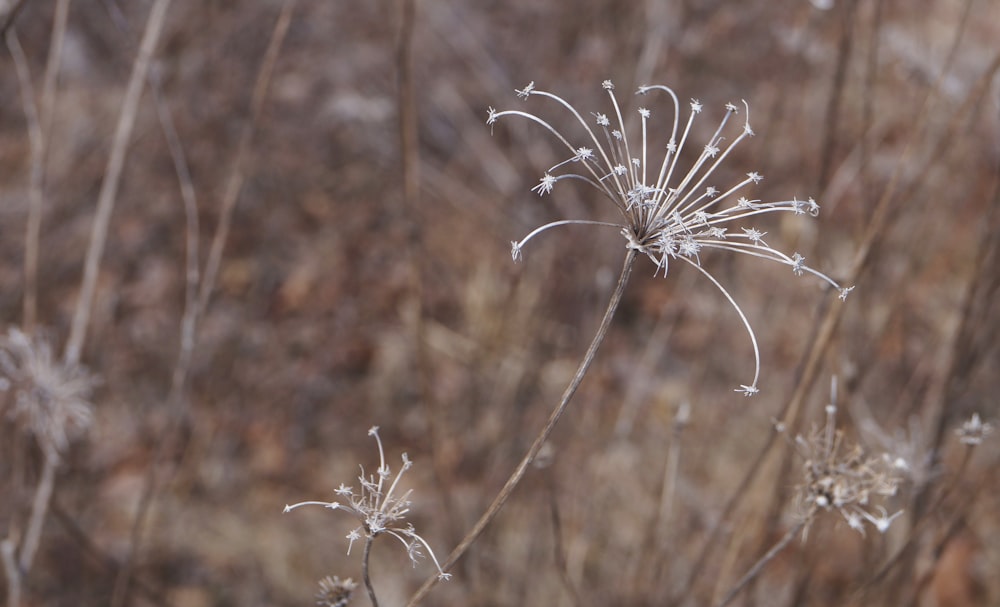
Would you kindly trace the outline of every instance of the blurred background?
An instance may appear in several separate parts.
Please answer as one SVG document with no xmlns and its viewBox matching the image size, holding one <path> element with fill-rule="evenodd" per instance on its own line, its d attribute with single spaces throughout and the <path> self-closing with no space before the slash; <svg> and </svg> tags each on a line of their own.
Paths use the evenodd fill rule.
<svg viewBox="0 0 1000 607">
<path fill-rule="evenodd" d="M 952 432 L 974 413 L 996 421 L 1000 383 L 998 240 L 1000 236 L 1000 4 L 989 0 L 672 1 L 256 0 L 170 1 L 124 160 L 81 361 L 96 377 L 93 425 L 63 455 L 37 558 L 22 583 L 23 605 L 309 605 L 324 575 L 360 578 L 360 550 L 347 554 L 348 514 L 316 508 L 281 514 L 285 503 L 335 499 L 334 488 L 378 466 L 378 450 L 366 430 L 378 424 L 393 471 L 405 451 L 415 463 L 402 482 L 413 490 L 411 520 L 442 561 L 489 504 L 554 407 L 598 326 L 626 249 L 617 231 L 573 225 L 532 240 L 516 265 L 508 245 L 545 222 L 568 218 L 617 221 L 614 209 L 590 190 L 564 183 L 542 199 L 529 190 L 562 153 L 538 126 L 512 119 L 487 127 L 487 107 L 536 110 L 570 133 L 569 117 L 541 99 L 518 100 L 513 92 L 531 81 L 570 100 L 583 113 L 609 111 L 601 80 L 614 80 L 621 103 L 633 110 L 636 85 L 663 84 L 706 105 L 691 137 L 702 146 L 731 102 L 748 101 L 755 132 L 726 162 L 719 185 L 756 170 L 766 177 L 752 195 L 766 201 L 817 198 L 820 217 L 771 215 L 755 223 L 775 249 L 802 252 L 811 266 L 857 287 L 843 304 L 817 280 L 745 256 L 703 254 L 701 261 L 738 301 L 758 334 L 762 358 L 761 393 L 748 400 L 733 390 L 753 377 L 753 352 L 740 319 L 712 284 L 681 263 L 664 278 L 640 258 L 606 342 L 544 454 L 495 521 L 425 605 L 713 605 L 796 522 L 801 459 L 773 430 L 775 419 L 788 420 L 790 436 L 822 424 L 833 375 L 839 379 L 838 422 L 852 442 L 908 458 L 907 480 L 888 506 L 906 512 L 886 535 L 857 533 L 830 511 L 774 559 L 734 605 L 997 605 L 1000 599 L 1000 517 L 997 436 L 969 448 Z M 80 296 L 84 257 L 129 79 L 153 0 L 69 2 L 46 138 L 35 330 L 62 352 Z M 58 10 L 54 0 L 2 4 L 7 44 L 0 69 L 0 308 L 5 328 L 23 326 L 24 262 L 33 160 L 24 92 L 39 105 Z M 0 433 L 0 534 L 22 534 L 42 467 L 40 451 L 8 415 Z M 178 384 L 189 237 L 195 236 L 201 279 L 232 182 L 239 184 L 219 268 Z M 371 573 L 382 605 L 400 605 L 435 570 L 428 560 L 413 568 L 398 543 L 386 538 L 374 544 Z M 265 89 L 257 84 L 282 14 L 289 20 Z M 185 156 L 190 179 L 179 178 L 170 133 Z M 641 101 L 666 116 L 666 96 Z M 13 31 L 29 78 L 19 77 Z M 185 214 L 185 182 L 198 212 Z"/>
</svg>

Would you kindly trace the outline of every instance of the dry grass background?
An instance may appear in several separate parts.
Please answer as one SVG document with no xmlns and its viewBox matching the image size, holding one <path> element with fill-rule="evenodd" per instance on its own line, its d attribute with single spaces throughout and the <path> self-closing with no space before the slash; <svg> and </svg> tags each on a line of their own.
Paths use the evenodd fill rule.
<svg viewBox="0 0 1000 607">
<path fill-rule="evenodd" d="M 951 431 L 974 412 L 995 420 L 1000 389 L 998 274 L 1000 147 L 1000 4 L 986 0 L 841 0 L 825 11 L 806 1 L 417 1 L 409 54 L 398 54 L 403 12 L 397 2 L 298 1 L 243 168 L 245 174 L 214 293 L 200 325 L 178 426 L 168 402 L 184 303 L 185 219 L 177 177 L 148 86 L 128 149 L 82 361 L 100 377 L 93 428 L 64 458 L 37 560 L 24 584 L 25 605 L 106 605 L 126 563 L 132 573 L 128 605 L 306 605 L 322 576 L 359 577 L 358 554 L 345 555 L 348 518 L 320 509 L 281 515 L 284 503 L 333 497 L 333 488 L 378 464 L 367 427 L 379 425 L 393 464 L 404 450 L 417 462 L 406 481 L 415 490 L 413 523 L 443 558 L 486 507 L 553 407 L 595 330 L 624 251 L 619 235 L 575 227 L 533 241 L 522 264 L 511 264 L 508 243 L 543 222 L 566 217 L 613 218 L 611 208 L 582 189 L 566 188 L 542 200 L 529 191 L 555 156 L 543 132 L 520 123 L 485 126 L 486 108 L 515 106 L 514 90 L 532 80 L 588 111 L 604 109 L 599 83 L 610 77 L 622 92 L 652 81 L 701 100 L 714 118 L 727 101 L 749 100 L 757 134 L 726 164 L 735 174 L 758 169 L 766 178 L 756 192 L 763 200 L 815 196 L 824 207 L 819 218 L 759 222 L 781 250 L 796 251 L 836 278 L 849 278 L 881 203 L 886 211 L 848 302 L 779 266 L 711 254 L 703 259 L 743 306 L 760 337 L 763 359 L 761 393 L 749 401 L 732 391 L 752 374 L 752 354 L 739 320 L 710 284 L 677 263 L 666 280 L 641 259 L 606 344 L 551 443 L 545 467 L 533 470 L 497 519 L 426 605 L 708 605 L 719 599 L 794 521 L 792 498 L 800 467 L 790 448 L 777 440 L 759 467 L 752 466 L 796 389 L 806 390 L 798 430 L 821 422 L 830 376 L 840 377 L 841 425 L 871 447 L 935 457 L 927 479 L 908 486 L 892 503 L 908 512 L 888 534 L 860 536 L 832 513 L 781 554 L 736 602 L 747 605 L 994 605 L 1000 603 L 1000 513 L 996 437 L 968 455 Z M 58 346 L 67 340 L 94 209 L 138 39 L 152 2 L 71 2 L 53 114 L 41 230 L 38 322 Z M 202 263 L 208 249 L 264 52 L 284 1 L 173 1 L 153 63 L 188 161 L 197 198 Z M 31 154 L 18 78 L 9 52 L 0 71 L 0 306 L 6 326 L 20 325 Z M 5 419 L 0 450 L 0 534 L 23 526 L 41 461 Z M 433 568 L 411 566 L 389 541 L 375 544 L 372 571 L 382 604 L 402 604 Z M 26 2 L 13 22 L 39 92 L 52 29 L 54 2 Z M 152 468 L 159 482 L 138 543 L 130 530 Z M 823 318 L 839 321 L 813 372 L 803 373 Z M 679 469 L 670 510 L 658 515 L 669 455 Z M 414 115 L 417 139 L 401 145 L 401 115 Z M 909 548 L 884 577 L 872 575 L 910 540 Z M 412 65 L 412 90 L 398 87 L 402 64 Z M 688 425 L 674 424 L 683 403 L 692 407 Z M 403 166 L 417 167 L 407 194 Z"/>
</svg>

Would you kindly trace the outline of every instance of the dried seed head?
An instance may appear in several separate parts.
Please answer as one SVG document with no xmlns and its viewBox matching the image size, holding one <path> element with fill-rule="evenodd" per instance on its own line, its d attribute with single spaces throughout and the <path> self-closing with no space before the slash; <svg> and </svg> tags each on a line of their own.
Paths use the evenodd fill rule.
<svg viewBox="0 0 1000 607">
<path fill-rule="evenodd" d="M 328 576 L 319 581 L 320 590 L 316 595 L 316 604 L 320 607 L 346 607 L 350 601 L 357 585 L 350 577 L 343 580 L 336 576 L 332 577 Z"/>
<path fill-rule="evenodd" d="M 836 405 L 830 404 L 825 408 L 826 420 L 824 427 L 816 429 L 807 437 L 797 436 L 793 442 L 803 461 L 803 478 L 796 498 L 803 510 L 804 517 L 809 521 L 821 511 L 837 510 L 852 529 L 864 534 L 866 521 L 880 533 L 884 533 L 901 511 L 889 514 L 881 502 L 897 493 L 901 480 L 898 459 L 887 454 L 869 455 L 860 445 L 848 442 L 841 430 L 836 427 Z"/>
<path fill-rule="evenodd" d="M 414 567 L 422 555 L 421 548 L 425 548 L 437 568 L 440 579 L 448 579 L 452 575 L 443 571 L 431 547 L 405 519 L 410 510 L 410 490 L 398 496 L 396 490 L 403 473 L 414 465 L 405 452 L 401 455 L 402 465 L 394 479 L 386 462 L 382 442 L 378 433 L 379 428 L 375 425 L 367 433 L 375 439 L 378 447 L 380 462 L 375 474 L 366 475 L 362 466 L 359 477 L 360 491 L 355 491 L 352 487 L 341 484 L 334 493 L 343 500 L 330 502 L 310 501 L 285 506 L 284 513 L 308 505 L 316 505 L 349 513 L 361 524 L 347 534 L 349 554 L 355 542 L 364 538 L 370 541 L 379 535 L 388 534 L 402 543 Z M 392 479 L 386 488 L 386 482 Z"/>
<path fill-rule="evenodd" d="M 0 336 L 0 389 L 7 394 L 2 406 L 20 428 L 33 435 L 47 456 L 56 457 L 66 450 L 71 440 L 85 431 L 92 421 L 94 407 L 89 400 L 95 379 L 84 367 L 65 363 L 54 359 L 50 345 L 40 337 L 29 336 L 16 328 L 10 328 L 6 335 Z"/>
<path fill-rule="evenodd" d="M 725 251 L 773 261 L 790 267 L 795 275 L 812 274 L 838 290 L 842 299 L 851 291 L 805 263 L 802 254 L 789 255 L 772 247 L 764 240 L 765 232 L 751 226 L 728 232 L 725 225 L 768 213 L 818 214 L 819 206 L 813 199 L 772 202 L 750 201 L 739 192 L 762 182 L 761 174 L 752 170 L 730 187 L 718 188 L 711 180 L 735 147 L 754 134 L 749 124 L 749 105 L 729 103 L 719 124 L 690 167 L 681 165 L 680 159 L 696 118 L 703 110 L 702 102 L 692 99 L 686 121 L 681 120 L 681 105 L 675 92 L 666 86 L 640 86 L 638 95 L 656 91 L 669 95 L 667 122 L 656 125 L 657 112 L 647 106 L 638 109 L 640 140 L 634 147 L 611 81 L 602 83 L 612 108 L 608 113 L 593 112 L 591 122 L 564 98 L 536 88 L 534 82 L 516 92 L 521 99 L 539 97 L 552 101 L 568 111 L 577 127 L 577 136 L 568 136 L 539 116 L 526 111 L 489 109 L 487 123 L 492 126 L 500 117 L 517 116 L 542 126 L 562 144 L 569 155 L 545 171 L 539 183 L 531 189 L 540 195 L 551 194 L 558 183 L 566 179 L 585 182 L 616 206 L 621 221 L 560 220 L 542 226 L 512 244 L 512 257 L 520 261 L 525 244 L 540 233 L 554 227 L 571 224 L 601 225 L 619 229 L 629 248 L 646 255 L 665 276 L 672 261 L 682 261 L 695 267 L 723 293 L 742 319 L 753 345 L 756 365 L 753 381 L 736 390 L 748 396 L 757 393 L 760 362 L 756 339 L 749 322 L 733 298 L 701 264 L 701 253 L 710 249 Z M 726 128 L 728 121 L 742 111 L 745 119 L 741 129 Z M 647 134 L 661 132 L 665 134 L 666 144 L 656 146 Z"/>
</svg>

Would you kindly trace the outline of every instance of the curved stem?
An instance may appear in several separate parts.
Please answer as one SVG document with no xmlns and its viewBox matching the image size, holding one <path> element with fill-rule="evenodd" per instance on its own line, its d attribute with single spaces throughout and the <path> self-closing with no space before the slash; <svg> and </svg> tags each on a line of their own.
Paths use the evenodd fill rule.
<svg viewBox="0 0 1000 607">
<path fill-rule="evenodd" d="M 628 249 L 616 287 L 610 299 L 600 325 L 576 373 L 565 390 L 559 403 L 551 413 L 546 424 L 535 439 L 530 448 L 488 508 L 442 565 L 442 571 L 448 571 L 460 559 L 500 511 L 535 459 L 544 444 L 551 434 L 560 418 L 565 411 L 593 361 L 599 348 L 605 337 L 619 304 L 636 258 L 637 252 L 633 249 Z M 427 595 L 441 577 L 436 575 L 427 580 L 408 601 L 407 607 L 414 607 Z"/>
<path fill-rule="evenodd" d="M 362 577 L 371 602 L 373 607 L 380 607 L 369 575 L 369 560 L 371 547 L 375 536 L 369 533 L 366 536 L 364 552 L 362 562 Z"/>
</svg>

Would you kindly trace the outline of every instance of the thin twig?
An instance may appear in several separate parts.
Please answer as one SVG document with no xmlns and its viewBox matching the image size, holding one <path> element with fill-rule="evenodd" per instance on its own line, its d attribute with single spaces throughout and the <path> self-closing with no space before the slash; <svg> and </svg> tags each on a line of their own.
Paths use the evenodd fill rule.
<svg viewBox="0 0 1000 607">
<path fill-rule="evenodd" d="M 15 542 L 9 538 L 5 538 L 0 543 L 0 557 L 2 557 L 7 585 L 7 607 L 20 607 L 21 583 L 21 573 L 17 566 L 15 553 L 16 549 Z"/>
<path fill-rule="evenodd" d="M 227 240 L 235 208 L 243 183 L 248 151 L 261 116 L 274 67 L 289 27 L 296 0 L 286 0 L 274 28 L 259 71 L 252 94 L 249 119 L 244 123 L 222 201 L 219 222 L 213 237 L 200 288 L 198 302 L 198 316 L 203 317 L 216 282 L 224 247 Z"/>
<path fill-rule="evenodd" d="M 46 453 L 41 477 L 38 484 L 33 502 L 26 534 L 20 548 L 19 565 L 21 573 L 25 574 L 31 569 L 40 541 L 42 529 L 46 518 L 54 487 L 55 474 L 58 463 L 58 456 L 54 453 Z"/>
<path fill-rule="evenodd" d="M 180 339 L 177 358 L 172 376 L 170 402 L 180 402 L 188 374 L 194 350 L 198 320 L 198 291 L 200 275 L 199 260 L 199 227 L 197 199 L 183 146 L 174 124 L 171 112 L 162 94 L 158 70 L 153 70 L 150 75 L 150 84 L 160 122 L 166 139 L 178 180 L 182 200 L 185 222 L 185 297 L 180 332 Z"/>
<path fill-rule="evenodd" d="M 242 183 L 244 159 L 261 112 L 275 62 L 288 30 L 296 0 L 286 0 L 277 19 L 256 80 L 251 107 L 251 116 L 244 125 L 223 203 L 222 217 L 213 239 L 212 249 L 199 285 L 197 250 L 198 227 L 196 202 L 190 177 L 181 146 L 168 111 L 162 103 L 158 104 L 158 110 L 181 186 L 184 202 L 187 239 L 186 264 L 186 292 L 185 307 L 181 323 L 181 340 L 167 403 L 171 409 L 170 422 L 156 445 L 153 462 L 149 468 L 130 533 L 129 549 L 116 580 L 111 605 L 122 605 L 127 600 L 129 585 L 134 565 L 134 555 L 138 552 L 143 528 L 160 482 L 157 469 L 167 452 L 167 439 L 176 433 L 182 420 L 183 394 L 188 375 L 196 338 L 198 322 L 202 318 L 213 288 L 231 219 Z M 153 81 L 152 87 L 158 91 L 158 81 Z"/>
<path fill-rule="evenodd" d="M 73 366 L 79 362 L 84 344 L 97 284 L 98 273 L 102 258 L 111 216 L 114 206 L 129 142 L 133 129 L 142 92 L 152 58 L 165 22 L 165 15 L 171 0 L 157 0 L 150 11 L 138 54 L 135 60 L 124 98 L 100 192 L 91 235 L 86 256 L 83 279 L 64 356 L 65 363 Z"/>
<path fill-rule="evenodd" d="M 31 150 L 30 156 L 29 203 L 25 242 L 23 311 L 22 316 L 22 327 L 29 335 L 34 330 L 37 314 L 37 280 L 41 218 L 44 205 L 44 190 L 46 159 L 50 135 L 59 62 L 68 16 L 69 0 L 58 0 L 53 21 L 50 46 L 44 75 L 40 109 L 36 103 L 28 63 L 13 27 L 5 29 L 5 38 L 13 59 L 19 83 Z"/>
<path fill-rule="evenodd" d="M 756 578 L 766 565 L 785 548 L 788 544 L 804 527 L 808 519 L 804 519 L 791 528 L 763 557 L 757 561 L 729 592 L 718 605 L 718 607 L 724 607 L 730 603 L 749 582 Z"/>
<path fill-rule="evenodd" d="M 537 436 L 526 454 L 488 508 L 442 565 L 442 570 L 447 571 L 459 560 L 501 510 L 551 434 L 560 418 L 565 411 L 593 361 L 606 335 L 619 304 L 636 258 L 636 250 L 628 249 L 616 287 L 610 299 L 600 325 L 577 371 L 564 392 L 559 404 L 555 407 L 542 430 Z M 407 607 L 412 607 L 418 604 L 436 584 L 441 577 L 436 575 L 427 580 L 407 602 Z"/>
<path fill-rule="evenodd" d="M 35 323 L 37 293 L 38 241 L 40 229 L 40 220 L 43 203 L 42 182 L 44 150 L 44 138 L 27 59 L 20 44 L 15 27 L 10 27 L 5 34 L 5 40 L 13 61 L 20 89 L 30 148 L 29 203 L 25 242 L 23 315 L 22 326 L 29 335 L 33 330 Z"/>
<path fill-rule="evenodd" d="M 46 174 L 47 160 L 52 134 L 52 127 L 59 68 L 68 20 L 70 0 L 58 0 L 55 7 L 50 45 L 44 74 L 38 121 L 40 150 L 36 154 L 33 147 L 30 187 L 30 205 L 26 233 L 25 256 L 25 289 L 23 307 L 23 325 L 26 332 L 31 333 L 36 322 L 37 312 L 37 292 L 38 256 Z"/>
<path fill-rule="evenodd" d="M 562 522 L 558 501 L 556 486 L 556 479 L 551 466 L 548 469 L 548 476 L 547 491 L 552 524 L 553 540 L 553 551 L 557 569 L 559 573 L 559 578 L 570 598 L 573 605 L 581 605 L 580 596 L 569 575 L 566 553 L 563 539 Z"/>
<path fill-rule="evenodd" d="M 829 99 L 827 105 L 824 123 L 825 128 L 821 150 L 820 172 L 818 178 L 818 189 L 823 190 L 828 186 L 829 176 L 832 171 L 833 156 L 837 145 L 837 134 L 841 129 L 838 119 L 843 98 L 848 65 L 852 50 L 854 36 L 852 31 L 857 5 L 857 0 L 850 0 L 843 8 L 840 37 L 836 65 L 834 70 Z"/>
</svg>

